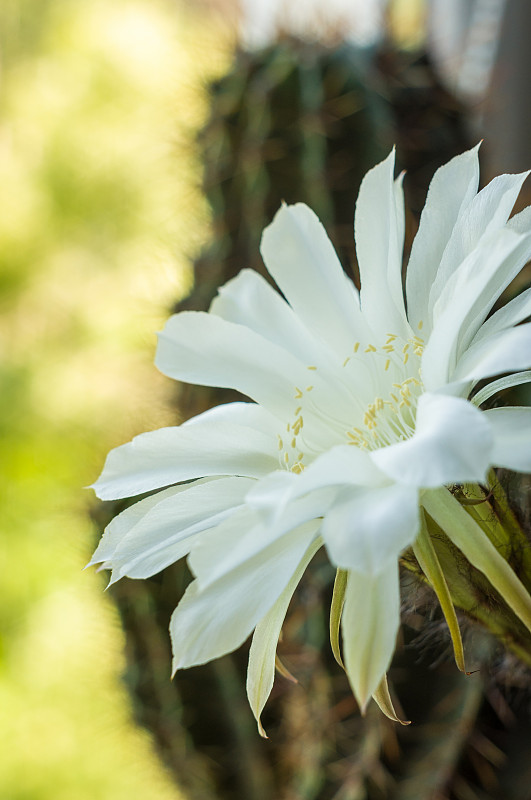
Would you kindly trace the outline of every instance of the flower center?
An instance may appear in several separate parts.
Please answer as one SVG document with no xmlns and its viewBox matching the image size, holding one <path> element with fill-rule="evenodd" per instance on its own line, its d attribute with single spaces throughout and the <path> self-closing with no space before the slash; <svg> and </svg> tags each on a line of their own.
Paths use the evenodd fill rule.
<svg viewBox="0 0 531 800">
<path fill-rule="evenodd" d="M 294 412 L 283 433 L 278 436 L 279 464 L 282 468 L 299 474 L 311 460 L 330 447 L 345 443 L 369 450 L 375 450 L 412 437 L 415 426 L 417 400 L 424 390 L 419 369 L 425 341 L 417 334 L 405 340 L 391 333 L 386 335 L 385 344 L 378 346 L 368 343 L 364 346 L 356 342 L 351 353 L 337 369 L 337 390 L 351 399 L 341 405 L 329 391 L 334 384 L 334 378 L 327 369 L 326 376 L 315 366 L 307 366 L 313 375 L 312 383 L 304 388 L 294 387 Z M 366 403 L 371 394 L 374 399 Z M 351 424 L 353 416 L 357 424 Z M 327 392 L 322 391 L 326 384 Z"/>
<path fill-rule="evenodd" d="M 393 383 L 391 391 L 387 400 L 377 396 L 373 403 L 369 404 L 363 418 L 362 426 L 352 428 L 347 434 L 349 444 L 372 450 L 387 446 L 410 437 L 414 430 L 417 400 L 422 391 L 422 384 L 420 380 L 411 376 L 400 383 Z"/>
</svg>

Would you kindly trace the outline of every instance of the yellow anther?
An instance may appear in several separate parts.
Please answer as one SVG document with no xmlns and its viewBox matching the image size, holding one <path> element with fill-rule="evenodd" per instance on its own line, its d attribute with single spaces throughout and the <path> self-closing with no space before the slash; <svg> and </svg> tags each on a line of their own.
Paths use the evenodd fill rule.
<svg viewBox="0 0 531 800">
<path fill-rule="evenodd" d="M 388 358 L 387 357 L 384 368 L 386 370 L 388 370 L 390 363 L 390 359 Z"/>
<path fill-rule="evenodd" d="M 357 341 L 354 345 L 353 349 L 354 353 L 357 353 L 360 346 L 360 343 L 358 342 Z"/>
<path fill-rule="evenodd" d="M 389 334 L 385 334 L 388 336 L 387 343 L 386 341 L 387 344 L 393 341 L 397 338 L 396 335 L 387 333 Z"/>
<path fill-rule="evenodd" d="M 347 357 L 344 361 L 342 366 L 345 367 L 350 360 L 350 357 Z"/>
<path fill-rule="evenodd" d="M 407 342 L 402 349 L 402 352 L 405 353 L 407 352 L 410 346 L 409 342 L 408 344 Z"/>
<path fill-rule="evenodd" d="M 291 446 L 294 450 L 296 446 L 296 438 L 294 437 L 291 442 Z"/>
<path fill-rule="evenodd" d="M 283 448 L 283 442 L 280 436 L 279 435 L 278 439 L 279 437 L 278 448 L 280 452 Z"/>
<path fill-rule="evenodd" d="M 393 393 L 390 394 L 391 398 L 396 402 L 394 403 L 399 403 L 398 397 Z"/>
<path fill-rule="evenodd" d="M 382 410 L 384 407 L 384 403 L 382 398 L 377 398 L 376 400 L 376 404 L 377 410 Z"/>
<path fill-rule="evenodd" d="M 302 408 L 302 406 L 299 406 L 295 411 L 295 416 L 299 415 Z"/>
<path fill-rule="evenodd" d="M 419 329 L 417 330 L 422 330 L 423 326 L 423 322 L 424 321 L 420 320 L 417 327 Z"/>
<path fill-rule="evenodd" d="M 287 423 L 286 430 L 289 433 L 291 429 L 291 427 L 290 423 Z"/>
<path fill-rule="evenodd" d="M 409 355 L 406 351 L 403 361 L 404 365 L 407 364 L 408 359 L 409 357 Z"/>
<path fill-rule="evenodd" d="M 393 352 L 394 352 L 394 346 L 392 345 L 384 345 L 382 349 L 386 352 L 390 353 Z"/>
<path fill-rule="evenodd" d="M 289 462 L 289 456 L 287 452 L 284 455 L 284 461 L 286 464 L 286 466 Z"/>
<path fill-rule="evenodd" d="M 297 457 L 297 459 L 300 463 L 304 457 L 304 455 L 303 453 L 299 453 Z"/>
<path fill-rule="evenodd" d="M 367 348 L 365 350 L 366 354 L 368 352 L 376 352 L 377 348 L 373 345 L 372 344 L 368 344 Z"/>
<path fill-rule="evenodd" d="M 295 387 L 296 391 L 295 398 L 298 399 L 302 398 L 303 396 L 303 394 L 301 390 L 297 387 Z"/>
<path fill-rule="evenodd" d="M 309 385 L 311 386 L 306 387 L 306 392 L 309 392 L 313 390 L 314 386 L 313 385 Z"/>
<path fill-rule="evenodd" d="M 318 368 L 315 366 L 308 366 L 307 369 L 310 370 L 315 370 Z"/>
</svg>

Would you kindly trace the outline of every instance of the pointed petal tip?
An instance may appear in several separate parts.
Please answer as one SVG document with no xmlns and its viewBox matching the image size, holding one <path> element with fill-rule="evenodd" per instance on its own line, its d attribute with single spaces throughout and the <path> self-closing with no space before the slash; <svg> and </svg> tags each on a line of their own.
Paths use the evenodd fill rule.
<svg viewBox="0 0 531 800">
<path fill-rule="evenodd" d="M 269 737 L 266 732 L 262 725 L 261 721 L 258 717 L 257 722 L 258 731 L 260 736 L 265 739 L 269 739 Z"/>
</svg>

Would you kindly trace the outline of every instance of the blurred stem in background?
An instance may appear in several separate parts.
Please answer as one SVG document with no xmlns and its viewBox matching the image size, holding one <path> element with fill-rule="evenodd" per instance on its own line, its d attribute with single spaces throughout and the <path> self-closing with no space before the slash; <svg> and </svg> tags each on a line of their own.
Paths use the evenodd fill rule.
<svg viewBox="0 0 531 800">
<path fill-rule="evenodd" d="M 100 578 L 81 571 L 92 549 L 94 533 L 85 513 L 90 497 L 81 488 L 94 480 L 107 450 L 148 424 L 155 428 L 168 420 L 163 391 L 151 366 L 154 334 L 175 295 L 181 294 L 189 279 L 187 257 L 200 246 L 207 212 L 197 188 L 199 169 L 193 146 L 195 132 L 206 111 L 203 83 L 223 70 L 228 55 L 223 36 L 205 16 L 200 18 L 170 2 L 47 0 L 4 0 L 0 5 L 0 378 L 0 455 L 2 475 L 0 561 L 4 565 L 0 614 L 0 703 L 2 708 L 0 794 L 10 800 L 94 800 L 148 797 L 169 800 L 181 797 L 154 756 L 149 736 L 132 725 L 129 701 L 118 679 L 124 667 L 123 638 Z"/>
</svg>

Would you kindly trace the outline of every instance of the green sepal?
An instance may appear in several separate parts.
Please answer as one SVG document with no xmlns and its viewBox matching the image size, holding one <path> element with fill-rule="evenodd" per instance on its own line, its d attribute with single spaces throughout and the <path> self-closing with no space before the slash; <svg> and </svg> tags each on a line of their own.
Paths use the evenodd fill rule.
<svg viewBox="0 0 531 800">
<path fill-rule="evenodd" d="M 387 679 L 385 674 L 372 697 L 379 707 L 380 709 L 388 718 L 405 726 L 410 725 L 411 721 L 401 719 L 397 714 L 394 708 L 392 700 L 389 691 Z"/>
<path fill-rule="evenodd" d="M 511 567 L 496 548 L 480 526 L 446 488 L 426 490 L 423 494 L 421 501 L 426 511 L 473 566 L 483 573 L 518 618 L 522 621 L 529 631 L 531 631 L 531 597 Z"/>
<path fill-rule="evenodd" d="M 341 654 L 339 635 L 341 618 L 344 604 L 346 587 L 348 578 L 348 570 L 337 569 L 333 590 L 330 612 L 330 641 L 333 654 L 335 659 L 340 666 L 345 669 Z"/>
<path fill-rule="evenodd" d="M 462 640 L 458 622 L 453 604 L 443 571 L 427 530 L 424 512 L 421 508 L 421 526 L 419 534 L 412 548 L 419 565 L 438 598 L 444 616 L 448 626 L 452 642 L 456 664 L 460 671 L 465 672 L 464 653 Z"/>
</svg>

